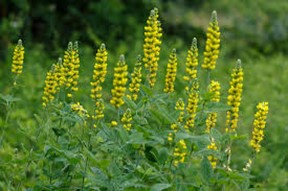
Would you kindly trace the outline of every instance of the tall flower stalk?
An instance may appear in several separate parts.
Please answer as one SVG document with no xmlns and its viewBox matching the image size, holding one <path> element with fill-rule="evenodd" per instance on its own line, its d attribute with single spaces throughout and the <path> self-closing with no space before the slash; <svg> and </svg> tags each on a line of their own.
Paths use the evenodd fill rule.
<svg viewBox="0 0 288 191">
<path fill-rule="evenodd" d="M 227 113 L 226 122 L 226 130 L 230 129 L 231 131 L 235 131 L 238 125 L 239 117 L 239 108 L 241 103 L 243 87 L 243 74 L 244 76 L 243 70 L 241 66 L 241 60 L 239 59 L 238 58 L 236 66 L 233 70 L 231 75 L 230 86 L 228 93 L 228 97 L 227 104 L 232 107 Z"/>
<path fill-rule="evenodd" d="M 220 91 L 221 87 L 219 82 L 217 81 L 212 80 L 210 83 L 209 88 L 208 86 L 208 91 L 211 95 L 211 102 L 212 102 L 216 103 L 220 101 Z M 211 112 L 213 113 L 209 113 L 206 120 L 206 132 L 209 133 L 210 133 L 210 130 L 215 127 L 217 119 L 217 113 L 215 112 Z"/>
<path fill-rule="evenodd" d="M 174 91 L 174 84 L 176 79 L 177 65 L 178 64 L 177 61 L 176 49 L 173 49 L 169 57 L 169 59 L 166 72 L 165 81 L 165 85 L 164 92 L 169 93 L 175 92 Z"/>
<path fill-rule="evenodd" d="M 102 97 L 102 84 L 104 83 L 107 72 L 107 67 L 108 53 L 106 49 L 105 44 L 101 44 L 100 48 L 98 49 L 95 57 L 95 61 L 93 73 L 93 78 L 90 84 L 91 84 L 91 95 L 90 93 L 91 98 L 95 101 L 95 105 L 96 107 L 94 113 L 95 114 L 91 117 L 94 119 L 100 119 L 104 117 L 104 110 L 105 108 L 104 103 Z"/>
<path fill-rule="evenodd" d="M 195 38 L 194 37 L 192 43 L 191 47 L 188 51 L 187 57 L 186 60 L 186 67 L 185 72 L 186 72 L 183 78 L 187 83 L 187 85 L 185 88 L 186 91 L 188 91 L 194 79 L 195 80 L 197 78 L 197 74 L 198 60 L 198 56 L 197 39 Z"/>
<path fill-rule="evenodd" d="M 261 144 L 260 144 L 264 137 L 264 130 L 266 125 L 266 121 L 269 108 L 268 106 L 268 102 L 262 102 L 257 105 L 257 111 L 254 116 L 253 128 L 252 137 L 250 141 L 250 145 L 254 150 L 256 153 L 260 152 Z"/>
<path fill-rule="evenodd" d="M 188 101 L 186 109 L 189 116 L 187 120 L 186 119 L 186 124 L 184 126 L 185 129 L 188 130 L 191 128 L 193 128 L 195 125 L 195 121 L 196 113 L 198 105 L 199 99 L 199 94 L 198 90 L 199 86 L 198 81 L 194 81 L 190 90 L 189 97 L 188 96 Z"/>
<path fill-rule="evenodd" d="M 156 78 L 158 69 L 158 64 L 160 52 L 161 39 L 162 35 L 162 30 L 160 21 L 158 19 L 159 15 L 158 14 L 158 8 L 153 8 L 155 9 L 151 10 L 150 15 L 147 20 L 146 25 L 144 28 L 144 36 L 145 36 L 143 48 L 144 52 L 143 62 L 145 67 L 149 72 L 148 77 L 150 86 L 153 88 L 156 82 Z"/>
<path fill-rule="evenodd" d="M 217 19 L 217 15 L 216 11 L 213 11 L 207 32 L 207 36 L 204 54 L 204 61 L 202 65 L 203 70 L 204 69 L 211 70 L 215 69 L 217 60 L 219 55 L 220 43 L 220 32 Z"/>
<path fill-rule="evenodd" d="M 125 94 L 126 89 L 126 85 L 128 78 L 128 67 L 125 61 L 125 59 L 124 55 L 121 55 L 119 61 L 114 69 L 113 90 L 112 88 L 111 92 L 112 94 L 112 98 L 110 101 L 111 104 L 117 108 L 118 108 L 124 104 L 124 102 L 123 98 Z"/>
<path fill-rule="evenodd" d="M 20 39 L 19 39 L 17 44 L 14 49 L 12 60 L 12 64 L 11 71 L 14 75 L 15 73 L 14 85 L 16 85 L 16 81 L 19 75 L 22 73 L 24 60 L 24 52 L 25 54 L 24 48 L 22 44 L 22 40 Z"/>
<path fill-rule="evenodd" d="M 140 55 L 138 55 L 136 64 L 135 65 L 134 69 L 131 75 L 131 83 L 129 85 L 129 94 L 127 96 L 128 98 L 134 100 L 135 102 L 138 98 L 140 90 L 140 86 L 142 81 L 142 59 Z"/>
<path fill-rule="evenodd" d="M 72 92 L 76 92 L 78 91 L 78 87 L 77 87 L 79 75 L 80 61 L 78 47 L 78 42 L 76 42 L 75 41 L 74 46 L 72 42 L 68 42 L 68 47 L 64 54 L 64 58 L 63 65 L 65 69 L 66 80 L 65 84 L 67 92 L 67 97 L 72 98 L 73 96 Z"/>
</svg>

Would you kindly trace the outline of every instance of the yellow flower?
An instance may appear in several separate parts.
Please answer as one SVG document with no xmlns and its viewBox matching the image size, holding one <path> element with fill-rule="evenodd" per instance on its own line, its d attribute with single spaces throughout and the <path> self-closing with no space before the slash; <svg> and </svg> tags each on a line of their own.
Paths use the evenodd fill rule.
<svg viewBox="0 0 288 191">
<path fill-rule="evenodd" d="M 48 103 L 54 100 L 55 99 L 55 95 L 57 92 L 57 82 L 55 76 L 55 74 L 53 70 L 53 66 L 52 65 L 52 69 L 47 72 L 45 81 L 45 85 L 43 94 L 42 99 L 42 103 L 43 107 L 46 107 Z"/>
<path fill-rule="evenodd" d="M 104 111 L 105 107 L 103 99 L 97 99 L 95 105 L 96 107 L 94 116 L 91 118 L 95 119 L 99 119 L 104 118 Z"/>
<path fill-rule="evenodd" d="M 71 104 L 71 109 L 76 112 L 79 116 L 84 118 L 84 117 L 88 118 L 90 117 L 86 109 L 84 109 L 84 108 L 78 101 L 77 103 Z"/>
<path fill-rule="evenodd" d="M 169 59 L 166 73 L 165 80 L 165 85 L 164 92 L 169 93 L 175 92 L 174 91 L 174 83 L 176 78 L 177 66 L 177 62 L 176 49 L 173 49 L 169 57 Z"/>
<path fill-rule="evenodd" d="M 269 108 L 268 107 L 268 102 L 262 102 L 257 105 L 257 112 L 255 113 L 253 125 L 252 139 L 250 141 L 250 146 L 254 149 L 256 153 L 260 152 L 261 144 L 260 144 L 264 137 L 264 129 L 266 125 L 266 121 Z"/>
<path fill-rule="evenodd" d="M 12 61 L 12 65 L 11 72 L 15 74 L 16 74 L 16 76 L 20 75 L 22 73 L 24 58 L 24 48 L 22 44 L 22 40 L 20 39 L 19 38 L 18 43 L 14 49 Z"/>
<path fill-rule="evenodd" d="M 192 82 L 197 76 L 198 58 L 198 52 L 197 43 L 197 39 L 195 38 L 193 38 L 192 44 L 190 50 L 188 50 L 188 52 L 186 60 L 186 73 L 183 79 L 188 82 L 188 84 L 185 88 L 186 91 L 190 90 L 189 89 L 189 84 L 190 86 Z"/>
<path fill-rule="evenodd" d="M 64 61 L 63 65 L 65 69 L 66 79 L 66 83 L 65 85 L 68 91 L 67 96 L 68 97 L 73 97 L 72 92 L 78 91 L 78 87 L 77 87 L 79 75 L 79 71 L 80 63 L 78 48 L 78 43 L 76 42 L 74 43 L 74 47 L 71 41 L 70 43 L 69 41 L 67 51 L 65 51 L 64 60 Z"/>
<path fill-rule="evenodd" d="M 62 59 L 60 58 L 59 57 L 57 64 L 55 65 L 53 70 L 54 70 L 55 79 L 57 83 L 57 92 L 59 92 L 62 86 L 63 87 L 65 85 L 66 79 L 65 74 L 66 76 L 65 69 L 62 63 Z"/>
<path fill-rule="evenodd" d="M 184 113 L 185 108 L 185 104 L 182 98 L 181 99 L 180 97 L 176 103 L 175 110 L 180 111 L 180 112 L 177 119 L 178 122 L 181 123 L 183 122 L 185 111 Z"/>
<path fill-rule="evenodd" d="M 214 102 L 219 102 L 220 100 L 220 91 L 221 87 L 219 82 L 212 80 L 210 83 L 209 88 L 208 86 L 208 91 L 211 95 L 211 101 Z M 215 127 L 217 118 L 217 113 L 215 112 L 211 113 L 209 113 L 207 118 L 206 121 L 206 132 L 209 133 L 210 133 L 210 130 Z"/>
<path fill-rule="evenodd" d="M 173 163 L 175 167 L 179 165 L 179 163 L 184 163 L 185 161 L 185 159 L 187 155 L 187 147 L 185 142 L 182 138 L 176 145 L 176 146 L 173 153 L 174 159 Z"/>
<path fill-rule="evenodd" d="M 111 126 L 113 127 L 115 127 L 119 124 L 115 121 L 111 121 Z"/>
<path fill-rule="evenodd" d="M 210 155 L 207 157 L 210 162 L 211 165 L 213 169 L 216 168 L 217 162 L 217 158 L 212 155 Z M 210 145 L 207 146 L 207 149 L 216 151 L 217 149 L 217 147 L 215 143 L 214 139 L 212 139 Z"/>
<path fill-rule="evenodd" d="M 220 33 L 217 19 L 217 15 L 216 11 L 213 11 L 212 14 L 207 33 L 207 37 L 205 49 L 204 54 L 204 63 L 202 64 L 202 68 L 205 69 L 211 70 L 215 69 L 217 60 L 219 55 L 220 43 Z"/>
<path fill-rule="evenodd" d="M 95 102 L 96 107 L 95 112 L 95 116 L 94 114 L 93 119 L 99 119 L 104 118 L 104 109 L 105 109 L 103 100 L 102 99 L 102 84 L 105 80 L 105 79 L 107 72 L 107 67 L 108 53 L 106 49 L 105 44 L 101 44 L 100 48 L 98 49 L 95 57 L 95 61 L 93 73 L 93 79 L 91 83 L 90 83 L 92 87 L 91 92 L 91 97 Z"/>
<path fill-rule="evenodd" d="M 228 102 L 227 100 L 228 105 L 232 107 L 232 109 L 231 110 L 227 112 L 226 127 L 227 131 L 230 127 L 231 129 L 231 131 L 235 131 L 237 127 L 239 118 L 239 109 L 241 101 L 242 94 L 243 88 L 243 74 L 244 76 L 243 70 L 241 66 L 241 59 L 240 61 L 238 58 L 236 67 L 233 70 L 231 75 L 230 88 L 228 92 Z"/>
<path fill-rule="evenodd" d="M 129 92 L 131 93 L 126 96 L 130 99 L 133 99 L 135 101 L 137 100 L 140 89 L 140 85 L 142 80 L 142 69 L 141 56 L 139 55 L 132 74 L 131 73 L 132 80 L 131 78 L 131 82 L 129 86 Z"/>
<path fill-rule="evenodd" d="M 160 21 L 158 21 L 158 10 L 159 9 L 155 8 L 150 12 L 150 16 L 148 17 L 147 24 L 144 28 L 144 34 L 145 36 L 144 43 L 143 47 L 144 53 L 143 61 L 145 68 L 149 70 L 149 83 L 151 87 L 155 87 L 154 86 L 156 82 L 156 78 L 158 69 L 158 63 L 160 52 L 160 48 L 161 42 L 160 38 L 162 37 L 162 30 Z"/>
<path fill-rule="evenodd" d="M 188 130 L 189 128 L 193 128 L 194 126 L 196 114 L 197 108 L 198 107 L 199 95 L 198 90 L 199 86 L 197 81 L 194 81 L 190 90 L 187 107 L 186 109 L 189 115 L 189 116 L 184 127 L 184 128 Z"/>
<path fill-rule="evenodd" d="M 109 102 L 117 108 L 118 108 L 124 104 L 123 95 L 124 97 L 126 89 L 126 85 L 128 78 L 128 71 L 127 73 L 128 67 L 125 62 L 125 58 L 124 55 L 121 55 L 119 61 L 114 69 L 113 90 L 112 88 L 111 92 L 112 94 L 112 98 Z"/>
<path fill-rule="evenodd" d="M 121 121 L 123 124 L 124 129 L 127 129 L 125 130 L 130 131 L 132 126 L 131 121 L 132 121 L 132 117 L 131 110 L 129 109 L 127 109 L 123 115 L 121 119 Z"/>
</svg>

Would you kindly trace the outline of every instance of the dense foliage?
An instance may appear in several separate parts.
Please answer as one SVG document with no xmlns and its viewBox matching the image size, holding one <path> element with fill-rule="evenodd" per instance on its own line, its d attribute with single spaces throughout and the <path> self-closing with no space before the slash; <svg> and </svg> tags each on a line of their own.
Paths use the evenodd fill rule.
<svg viewBox="0 0 288 191">
<path fill-rule="evenodd" d="M 241 126 L 241 120 L 240 112 L 243 88 L 244 73 L 241 61 L 237 60 L 224 86 L 215 79 L 218 62 L 221 34 L 219 28 L 216 11 L 213 12 L 207 31 L 206 41 L 203 53 L 203 64 L 199 57 L 196 37 L 192 42 L 191 48 L 187 50 L 186 59 L 178 59 L 179 52 L 171 48 L 166 67 L 160 56 L 163 30 L 159 21 L 159 12 L 156 8 L 151 11 L 144 28 L 143 59 L 140 55 L 128 64 L 123 54 L 115 64 L 111 64 L 109 51 L 103 43 L 96 52 L 93 71 L 86 71 L 85 75 L 90 75 L 88 84 L 79 83 L 81 65 L 82 61 L 78 42 L 69 43 L 63 57 L 47 71 L 44 86 L 36 84 L 37 88 L 27 86 L 27 81 L 35 86 L 36 77 L 32 75 L 32 79 L 22 77 L 29 62 L 23 62 L 25 52 L 21 39 L 14 50 L 12 60 L 12 80 L 10 85 L 1 96 L 3 110 L 1 114 L 1 160 L 0 187 L 5 190 L 16 190 L 28 188 L 32 190 L 218 190 L 248 190 L 257 186 L 251 178 L 251 168 L 261 148 L 268 111 L 268 102 L 253 103 L 256 107 L 254 118 L 246 128 L 251 135 L 243 134 L 238 130 Z M 28 90 L 43 89 L 42 97 Z M 106 73 L 109 66 L 114 68 L 113 75 Z M 185 75 L 180 75 L 178 70 L 184 71 Z M 88 95 L 83 94 L 89 88 Z M 165 75 L 161 73 L 165 68 Z M 227 93 L 223 93 L 226 88 Z"/>
</svg>

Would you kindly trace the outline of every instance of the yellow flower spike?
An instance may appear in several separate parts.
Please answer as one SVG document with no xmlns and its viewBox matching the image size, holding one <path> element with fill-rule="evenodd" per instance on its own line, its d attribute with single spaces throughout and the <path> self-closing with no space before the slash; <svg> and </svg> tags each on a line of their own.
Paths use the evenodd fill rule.
<svg viewBox="0 0 288 191">
<path fill-rule="evenodd" d="M 100 119 L 104 118 L 104 111 L 105 107 L 103 99 L 97 99 L 95 105 L 96 107 L 94 116 L 91 118 L 98 120 L 96 119 Z"/>
<path fill-rule="evenodd" d="M 177 102 L 176 103 L 175 110 L 180 111 L 179 116 L 178 114 L 177 122 L 181 123 L 183 122 L 185 111 L 184 113 L 185 108 L 185 104 L 182 98 L 179 98 Z"/>
<path fill-rule="evenodd" d="M 190 50 L 188 50 L 188 52 L 186 60 L 186 70 L 185 68 L 186 73 L 183 79 L 189 83 L 187 84 L 191 84 L 193 80 L 197 78 L 197 74 L 198 60 L 198 56 L 197 39 L 195 38 L 193 38 L 192 44 Z M 185 88 L 186 92 L 187 91 L 189 90 L 189 86 L 187 85 Z"/>
<path fill-rule="evenodd" d="M 187 107 L 186 109 L 189 115 L 188 120 L 187 118 L 186 123 L 184 127 L 187 130 L 194 127 L 195 120 L 197 108 L 198 106 L 199 97 L 199 93 L 198 90 L 199 86 L 197 81 L 194 81 L 190 90 Z"/>
<path fill-rule="evenodd" d="M 63 87 L 65 84 L 66 80 L 65 73 L 66 75 L 65 70 L 65 69 L 62 63 L 62 58 L 58 58 L 58 61 L 54 68 L 54 71 L 55 79 L 57 83 L 57 87 L 56 88 L 58 93 L 60 91 L 61 87 Z"/>
<path fill-rule="evenodd" d="M 227 112 L 226 123 L 226 131 L 228 131 L 230 127 L 230 129 L 231 131 L 235 131 L 238 125 L 239 115 L 239 109 L 241 102 L 242 93 L 243 89 L 243 74 L 244 76 L 243 70 L 241 66 L 241 60 L 239 59 L 238 58 L 236 66 L 233 70 L 231 75 L 230 86 L 230 87 L 228 91 L 228 102 L 227 100 L 228 105 L 232 107 L 232 109 Z"/>
<path fill-rule="evenodd" d="M 131 75 L 132 79 L 131 78 L 131 82 L 129 86 L 129 94 L 127 96 L 128 98 L 133 100 L 136 101 L 138 97 L 138 95 L 140 91 L 140 86 L 142 79 L 142 63 L 141 61 L 142 59 L 140 55 L 138 55 L 136 64 L 135 65 L 133 72 Z"/>
<path fill-rule="evenodd" d="M 266 121 L 269 108 L 268 106 L 268 102 L 262 102 L 257 105 L 257 111 L 254 116 L 253 127 L 252 137 L 250 141 L 250 146 L 254 149 L 256 153 L 260 152 L 261 144 L 260 144 L 264 137 L 264 130 L 266 125 Z"/>
<path fill-rule="evenodd" d="M 98 49 L 95 57 L 95 61 L 93 73 L 92 81 L 90 84 L 92 88 L 91 89 L 91 95 L 90 93 L 91 98 L 95 101 L 95 107 L 96 105 L 95 113 L 93 117 L 93 119 L 99 119 L 104 118 L 104 110 L 105 108 L 104 103 L 102 99 L 102 84 L 105 80 L 107 72 L 107 67 L 108 53 L 106 49 L 105 44 L 101 44 L 99 49 Z"/>
<path fill-rule="evenodd" d="M 211 165 L 213 169 L 216 168 L 217 162 L 217 158 L 212 155 L 210 155 L 207 157 L 210 162 Z M 215 142 L 213 138 L 212 138 L 211 142 L 207 147 L 207 149 L 216 151 L 217 149 L 216 143 Z"/>
<path fill-rule="evenodd" d="M 165 79 L 165 85 L 164 92 L 169 93 L 175 92 L 174 91 L 174 83 L 176 78 L 177 66 L 177 62 L 176 49 L 173 49 L 169 57 Z"/>
<path fill-rule="evenodd" d="M 131 120 L 132 122 L 132 117 L 131 110 L 129 109 L 127 109 L 123 115 L 121 119 L 121 121 L 123 124 L 124 129 L 127 129 L 125 130 L 130 131 L 132 127 Z"/>
<path fill-rule="evenodd" d="M 146 25 L 144 28 L 144 36 L 145 36 L 143 48 L 144 53 L 143 62 L 146 69 L 149 70 L 149 74 L 148 79 L 149 77 L 149 83 L 151 87 L 155 87 L 154 86 L 156 82 L 156 78 L 158 69 L 158 63 L 160 52 L 161 39 L 162 35 L 162 30 L 160 21 L 158 21 L 158 17 L 159 17 L 157 8 L 153 8 L 155 9 L 151 10 L 150 15 L 148 18 Z"/>
<path fill-rule="evenodd" d="M 77 87 L 79 75 L 80 60 L 79 55 L 78 46 L 78 42 L 75 42 L 73 46 L 73 43 L 69 41 L 67 51 L 65 51 L 63 65 L 65 69 L 66 81 L 65 85 L 67 90 L 68 90 L 67 97 L 72 98 L 73 96 L 72 92 L 74 92 L 78 91 L 78 87 Z"/>
<path fill-rule="evenodd" d="M 209 88 L 208 86 L 208 91 L 211 95 L 211 101 L 216 103 L 220 101 L 220 91 L 221 87 L 219 82 L 217 81 L 212 80 L 210 83 Z M 210 133 L 210 130 L 215 127 L 217 118 L 217 113 L 215 112 L 211 113 L 209 113 L 206 120 L 206 132 L 209 133 Z"/>
<path fill-rule="evenodd" d="M 187 155 L 187 147 L 185 141 L 182 139 L 178 142 L 177 143 L 173 153 L 174 158 L 173 165 L 177 167 L 180 163 L 184 163 L 185 161 L 185 159 Z"/>
<path fill-rule="evenodd" d="M 113 88 L 111 91 L 112 95 L 112 99 L 110 101 L 111 104 L 117 108 L 118 108 L 124 104 L 123 95 L 124 97 L 126 89 L 126 85 L 128 78 L 128 67 L 126 63 L 125 64 L 125 59 L 124 55 L 121 55 L 119 61 L 114 69 Z"/>
<path fill-rule="evenodd" d="M 217 19 L 217 15 L 216 11 L 213 11 L 212 14 L 211 19 L 211 23 L 210 21 L 209 26 L 207 32 L 207 36 L 204 54 L 204 61 L 201 68 L 211 70 L 215 69 L 217 60 L 219 55 L 220 43 L 220 32 Z"/>
<path fill-rule="evenodd" d="M 46 75 L 45 84 L 44 90 L 42 98 L 42 103 L 43 107 L 46 107 L 48 104 L 49 103 L 55 99 L 55 95 L 57 92 L 57 82 L 54 69 L 55 69 L 55 65 L 53 65 L 51 69 L 51 70 L 48 71 Z"/>
<path fill-rule="evenodd" d="M 11 71 L 13 73 L 17 76 L 19 76 L 22 72 L 24 60 L 24 48 L 22 44 L 22 40 L 20 39 L 19 38 L 18 43 L 14 49 L 12 60 L 12 64 Z"/>
</svg>

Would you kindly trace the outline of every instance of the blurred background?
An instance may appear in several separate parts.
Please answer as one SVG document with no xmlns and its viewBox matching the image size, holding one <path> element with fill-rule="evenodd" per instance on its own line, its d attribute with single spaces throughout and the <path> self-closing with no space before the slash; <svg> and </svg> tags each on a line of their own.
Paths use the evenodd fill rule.
<svg viewBox="0 0 288 191">
<path fill-rule="evenodd" d="M 20 37 L 25 47 L 25 61 L 23 79 L 23 88 L 21 95 L 27 97 L 28 102 L 20 107 L 14 117 L 21 117 L 29 122 L 40 106 L 43 87 L 46 72 L 63 54 L 69 41 L 79 41 L 81 57 L 81 71 L 80 84 L 83 89 L 79 93 L 79 100 L 89 99 L 89 82 L 91 78 L 95 52 L 101 43 L 106 43 L 109 53 L 110 72 L 107 81 L 107 89 L 111 87 L 112 73 L 112 67 L 117 61 L 120 54 L 125 54 L 131 70 L 138 54 L 142 54 L 143 29 L 150 10 L 154 7 L 158 7 L 164 33 L 161 54 L 161 61 L 164 67 L 160 67 L 159 78 L 163 80 L 168 56 L 172 48 L 176 48 L 180 65 L 179 72 L 184 71 L 186 53 L 194 36 L 199 40 L 199 49 L 201 55 L 204 48 L 206 31 L 212 10 L 217 10 L 221 34 L 221 52 L 217 68 L 213 76 L 223 84 L 223 92 L 227 91 L 230 71 L 234 66 L 237 58 L 241 58 L 245 72 L 243 101 L 241 111 L 240 132 L 250 134 L 256 104 L 260 101 L 268 101 L 270 105 L 269 119 L 262 151 L 257 157 L 253 167 L 253 185 L 260 190 L 286 190 L 288 186 L 288 139 L 287 135 L 288 131 L 287 113 L 288 77 L 288 0 L 271 1 L 267 0 L 216 0 L 122 0 L 27 0 L 0 0 L 0 7 L 0 87 L 2 93 L 8 92 L 8 88 L 12 80 L 9 73 L 13 48 Z M 244 164 L 246 159 L 244 154 L 246 145 L 238 148 L 238 155 L 234 155 L 234 160 Z M 178 89 L 183 87 L 181 79 L 177 79 Z M 225 93 L 223 93 L 223 102 L 226 102 Z M 200 65 L 202 60 L 200 55 Z"/>
</svg>

